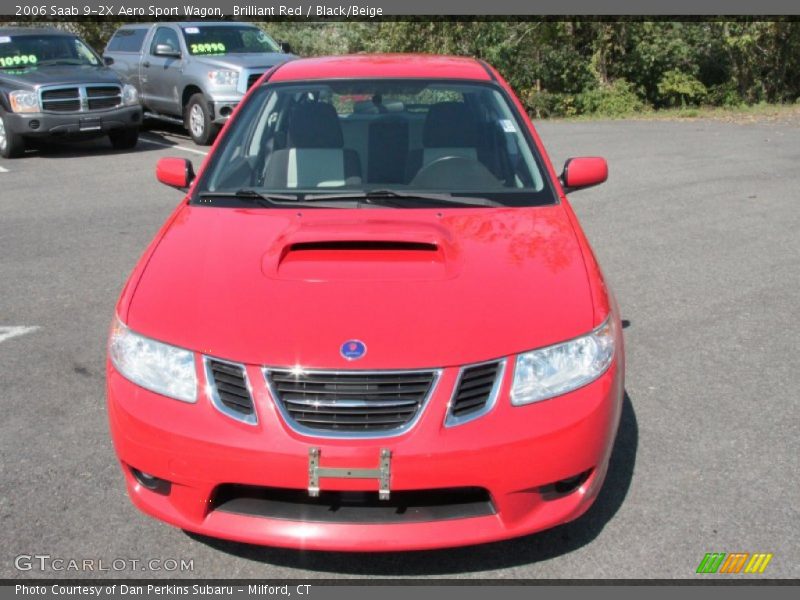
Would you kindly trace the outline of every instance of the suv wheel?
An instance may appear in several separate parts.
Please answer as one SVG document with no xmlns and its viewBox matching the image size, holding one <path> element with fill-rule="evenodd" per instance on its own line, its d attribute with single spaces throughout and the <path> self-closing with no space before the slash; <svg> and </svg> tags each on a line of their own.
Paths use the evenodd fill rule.
<svg viewBox="0 0 800 600">
<path fill-rule="evenodd" d="M 25 150 L 25 143 L 24 138 L 20 135 L 11 131 L 6 125 L 6 119 L 5 114 L 0 114 L 0 156 L 7 158 L 16 158 L 22 156 Z"/>
<path fill-rule="evenodd" d="M 127 128 L 125 129 L 119 129 L 110 131 L 108 136 L 112 146 L 115 150 L 125 150 L 134 148 L 138 142 L 139 132 L 138 128 Z"/>
<path fill-rule="evenodd" d="M 185 120 L 186 127 L 191 137 L 196 144 L 201 145 L 210 145 L 216 135 L 218 128 L 211 122 L 210 113 L 206 99 L 200 92 L 191 97 L 186 107 Z"/>
</svg>

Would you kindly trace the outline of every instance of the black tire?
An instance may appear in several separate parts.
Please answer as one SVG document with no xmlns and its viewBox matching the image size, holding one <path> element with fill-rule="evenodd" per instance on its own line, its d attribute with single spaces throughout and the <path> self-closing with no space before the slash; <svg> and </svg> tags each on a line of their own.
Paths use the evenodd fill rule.
<svg viewBox="0 0 800 600">
<path fill-rule="evenodd" d="M 7 159 L 17 158 L 22 156 L 25 151 L 25 139 L 20 135 L 10 131 L 6 124 L 6 115 L 0 112 L 0 156 Z"/>
<path fill-rule="evenodd" d="M 185 126 L 194 142 L 198 145 L 204 146 L 212 143 L 219 129 L 211 120 L 210 110 L 207 101 L 201 92 L 191 96 L 191 97 L 186 107 L 184 120 Z"/>
<path fill-rule="evenodd" d="M 139 135 L 139 128 L 127 128 L 125 129 L 121 129 L 113 130 L 108 133 L 108 136 L 112 146 L 115 150 L 126 150 L 134 148 L 137 144 Z"/>
</svg>

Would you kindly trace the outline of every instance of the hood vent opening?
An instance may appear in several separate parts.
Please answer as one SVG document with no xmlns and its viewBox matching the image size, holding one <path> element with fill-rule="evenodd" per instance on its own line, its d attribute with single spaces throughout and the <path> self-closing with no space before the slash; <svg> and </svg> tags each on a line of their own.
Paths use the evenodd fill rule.
<svg viewBox="0 0 800 600">
<path fill-rule="evenodd" d="M 437 245 L 432 243 L 399 241 L 365 240 L 338 240 L 334 241 L 319 241 L 294 243 L 288 248 L 288 252 L 319 251 L 382 251 L 389 252 L 394 251 L 407 252 L 411 251 L 418 252 L 437 252 L 439 249 Z"/>
</svg>

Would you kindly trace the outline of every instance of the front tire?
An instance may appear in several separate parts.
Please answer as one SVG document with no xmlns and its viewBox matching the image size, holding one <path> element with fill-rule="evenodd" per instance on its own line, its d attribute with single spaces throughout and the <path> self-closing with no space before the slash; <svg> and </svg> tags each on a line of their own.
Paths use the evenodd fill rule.
<svg viewBox="0 0 800 600">
<path fill-rule="evenodd" d="M 191 97 L 186 107 L 185 118 L 185 125 L 193 141 L 198 145 L 204 146 L 212 143 L 219 129 L 212 122 L 208 103 L 202 93 L 197 93 Z"/>
<path fill-rule="evenodd" d="M 25 151 L 25 139 L 20 135 L 11 131 L 6 123 L 6 114 L 0 114 L 0 156 L 7 159 L 17 158 L 22 156 Z"/>
<path fill-rule="evenodd" d="M 116 150 L 126 150 L 134 148 L 137 144 L 139 135 L 139 128 L 127 128 L 125 129 L 114 130 L 109 132 L 108 136 L 112 146 Z"/>
</svg>

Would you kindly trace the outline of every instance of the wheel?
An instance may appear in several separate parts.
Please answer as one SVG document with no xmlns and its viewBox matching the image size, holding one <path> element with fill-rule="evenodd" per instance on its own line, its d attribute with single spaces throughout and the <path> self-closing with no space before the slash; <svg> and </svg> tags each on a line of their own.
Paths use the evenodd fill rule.
<svg viewBox="0 0 800 600">
<path fill-rule="evenodd" d="M 0 114 L 0 156 L 7 158 L 17 158 L 23 155 L 25 151 L 25 141 L 22 136 L 9 130 L 6 126 L 6 119 L 5 114 Z"/>
<path fill-rule="evenodd" d="M 139 132 L 139 128 L 127 128 L 125 129 L 119 129 L 110 131 L 108 135 L 113 148 L 117 150 L 127 150 L 135 147 L 138 141 Z"/>
<path fill-rule="evenodd" d="M 185 125 L 191 137 L 196 144 L 201 145 L 210 145 L 213 141 L 218 129 L 211 121 L 208 104 L 203 94 L 197 93 L 191 97 L 187 105 L 185 115 Z"/>
</svg>

